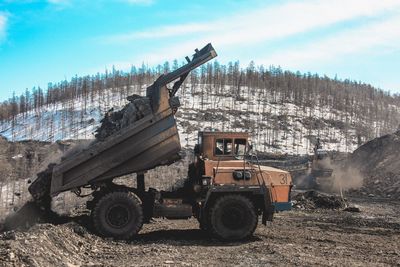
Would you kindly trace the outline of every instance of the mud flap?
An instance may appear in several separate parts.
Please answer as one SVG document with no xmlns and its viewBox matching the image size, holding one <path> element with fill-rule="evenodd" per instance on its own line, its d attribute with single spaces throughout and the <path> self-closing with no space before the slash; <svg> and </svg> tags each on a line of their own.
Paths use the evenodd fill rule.
<svg viewBox="0 0 400 267">
<path fill-rule="evenodd" d="M 269 221 L 273 221 L 274 207 L 272 204 L 271 193 L 269 188 L 264 183 L 261 185 L 262 193 L 263 191 L 264 204 L 264 208 L 262 218 L 262 224 L 266 225 L 266 222 Z"/>
<path fill-rule="evenodd" d="M 264 209 L 262 216 L 262 224 L 265 225 L 266 225 L 267 220 L 268 221 L 273 221 L 273 218 L 274 210 L 272 205 L 269 205 L 269 207 L 266 206 Z"/>
</svg>

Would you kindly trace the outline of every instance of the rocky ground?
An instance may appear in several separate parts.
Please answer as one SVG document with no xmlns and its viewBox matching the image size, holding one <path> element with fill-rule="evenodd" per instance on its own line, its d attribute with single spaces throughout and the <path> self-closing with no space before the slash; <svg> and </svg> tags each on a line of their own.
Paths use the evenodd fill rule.
<svg viewBox="0 0 400 267">
<path fill-rule="evenodd" d="M 74 216 L 56 224 L 43 223 L 36 225 L 25 231 L 13 231 L 1 233 L 0 244 L 0 266 L 208 266 L 262 266 L 269 265 L 286 266 L 290 265 L 313 266 L 397 266 L 400 261 L 400 202 L 374 198 L 351 198 L 348 203 L 360 208 L 361 212 L 345 212 L 341 207 L 327 208 L 320 208 L 309 206 L 277 214 L 274 221 L 266 226 L 259 225 L 253 238 L 242 242 L 226 243 L 213 239 L 198 229 L 198 224 L 196 219 L 176 221 L 158 219 L 144 227 L 138 236 L 133 240 L 126 242 L 103 239 L 93 233 L 87 216 L 83 210 Z"/>
</svg>

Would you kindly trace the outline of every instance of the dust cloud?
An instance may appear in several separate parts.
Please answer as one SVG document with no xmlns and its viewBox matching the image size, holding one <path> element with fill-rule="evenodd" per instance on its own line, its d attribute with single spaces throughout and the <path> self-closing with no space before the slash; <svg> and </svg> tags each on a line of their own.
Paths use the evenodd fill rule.
<svg viewBox="0 0 400 267">
<path fill-rule="evenodd" d="M 333 169 L 331 178 L 330 176 L 331 182 L 327 185 L 323 185 L 322 188 L 327 191 L 334 191 L 338 192 L 343 191 L 347 191 L 353 189 L 358 189 L 362 187 L 364 179 L 363 176 L 358 168 L 353 166 L 350 164 L 341 165 L 333 163 L 330 158 L 328 158 L 321 162 L 322 166 L 328 169 Z"/>
<path fill-rule="evenodd" d="M 69 148 L 65 151 L 64 152 L 61 158 L 61 161 L 67 158 L 77 154 L 88 148 L 91 145 L 97 141 L 95 140 L 91 139 L 93 140 L 79 140 L 79 142 L 77 143 L 72 143 Z"/>
<path fill-rule="evenodd" d="M 333 173 L 333 190 L 339 190 L 341 189 L 346 191 L 352 189 L 357 189 L 362 188 L 364 179 L 360 171 L 356 168 L 351 166 L 343 168 L 338 166 L 334 166 Z"/>
<path fill-rule="evenodd" d="M 339 193 L 343 191 L 355 190 L 361 188 L 364 182 L 364 178 L 359 169 L 352 164 L 346 163 L 340 163 L 336 162 L 329 157 L 322 159 L 317 162 L 310 163 L 309 167 L 303 174 L 296 177 L 295 182 L 299 189 L 317 189 L 326 192 L 335 192 Z M 319 176 L 313 173 L 313 169 L 312 166 L 318 170 L 324 170 L 325 175 Z M 330 176 L 329 171 L 332 171 Z"/>
</svg>

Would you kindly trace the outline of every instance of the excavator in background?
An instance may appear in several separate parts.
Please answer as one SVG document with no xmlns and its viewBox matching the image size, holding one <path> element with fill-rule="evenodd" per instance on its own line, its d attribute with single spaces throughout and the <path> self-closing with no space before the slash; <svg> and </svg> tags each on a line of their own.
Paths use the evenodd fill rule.
<svg viewBox="0 0 400 267">
<path fill-rule="evenodd" d="M 291 174 L 295 186 L 300 189 L 314 189 L 326 191 L 331 191 L 334 187 L 333 161 L 342 161 L 344 158 L 337 155 L 333 157 L 332 153 L 324 149 L 319 138 L 315 138 L 313 152 L 311 155 L 296 155 L 276 154 L 264 152 L 262 153 L 258 153 L 258 157 L 257 161 L 252 160 L 252 162 L 285 170 Z"/>
<path fill-rule="evenodd" d="M 310 173 L 308 177 L 309 188 L 320 189 L 327 189 L 332 188 L 333 184 L 332 174 L 333 170 L 330 157 L 327 151 L 322 148 L 321 142 L 319 138 L 317 138 L 313 151 L 314 152 L 310 163 Z"/>
</svg>

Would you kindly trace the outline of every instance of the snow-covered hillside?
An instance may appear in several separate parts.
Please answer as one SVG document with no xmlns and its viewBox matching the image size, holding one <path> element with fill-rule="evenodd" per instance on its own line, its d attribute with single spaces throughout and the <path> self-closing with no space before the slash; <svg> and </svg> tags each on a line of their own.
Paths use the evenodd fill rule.
<svg viewBox="0 0 400 267">
<path fill-rule="evenodd" d="M 348 152 L 355 150 L 360 142 L 365 142 L 362 137 L 357 136 L 356 127 L 363 125 L 362 116 L 355 118 L 344 112 L 340 112 L 327 106 L 298 107 L 292 103 L 283 101 L 276 95 L 270 95 L 266 90 L 241 87 L 239 97 L 237 88 L 233 89 L 227 86 L 219 90 L 211 90 L 208 84 L 193 85 L 185 83 L 178 93 L 181 101 L 181 107 L 176 115 L 181 139 L 182 146 L 192 147 L 196 143 L 198 130 L 247 131 L 251 134 L 253 145 L 257 150 L 276 153 L 307 154 L 312 152 L 313 143 L 318 136 L 326 149 Z M 103 114 L 111 108 L 118 109 L 122 108 L 127 102 L 125 98 L 126 93 L 136 93 L 144 95 L 146 85 L 139 87 L 134 85 L 122 94 L 118 89 L 105 90 L 100 94 L 92 95 L 87 98 L 44 106 L 37 111 L 30 111 L 24 114 L 20 114 L 13 120 L 6 121 L 0 124 L 0 134 L 12 141 L 31 139 L 46 141 L 53 141 L 65 139 L 94 139 L 94 130 L 98 127 Z M 380 121 L 375 121 L 376 127 Z M 374 134 L 379 135 L 379 131 Z"/>
</svg>

